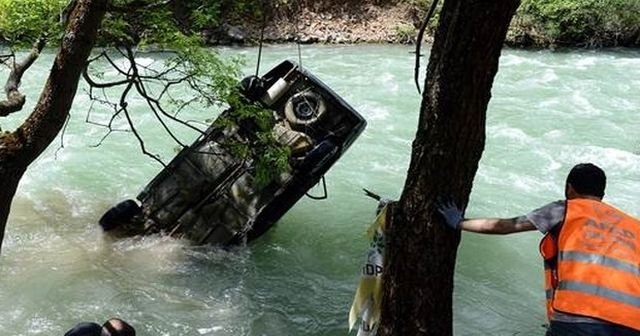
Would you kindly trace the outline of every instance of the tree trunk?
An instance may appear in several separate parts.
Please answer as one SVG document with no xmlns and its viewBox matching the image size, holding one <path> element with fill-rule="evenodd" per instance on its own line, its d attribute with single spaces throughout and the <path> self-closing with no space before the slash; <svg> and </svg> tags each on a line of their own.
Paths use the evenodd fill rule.
<svg viewBox="0 0 640 336">
<path fill-rule="evenodd" d="M 1 247 L 11 203 L 20 179 L 28 167 L 50 144 L 62 128 L 69 113 L 77 88 L 79 79 L 96 40 L 97 32 L 106 11 L 109 0 L 79 0 L 71 13 L 62 43 L 38 102 L 30 116 L 17 130 L 12 133 L 0 135 L 0 249 Z"/>
<path fill-rule="evenodd" d="M 391 225 L 388 229 L 381 322 L 378 335 L 452 335 L 452 298 L 455 261 L 460 234 L 446 227 L 436 215 L 435 202 L 439 195 L 451 196 L 460 205 L 466 205 L 485 142 L 485 122 L 491 87 L 498 68 L 498 61 L 509 23 L 519 4 L 519 0 L 445 0 L 430 57 L 418 128 L 414 142 L 410 166 L 401 199 L 392 209 Z"/>
</svg>

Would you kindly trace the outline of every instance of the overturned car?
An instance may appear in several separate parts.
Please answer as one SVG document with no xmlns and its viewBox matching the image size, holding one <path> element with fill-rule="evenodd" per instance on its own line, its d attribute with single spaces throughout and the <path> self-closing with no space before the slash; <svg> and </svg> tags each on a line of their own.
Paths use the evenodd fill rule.
<svg viewBox="0 0 640 336">
<path fill-rule="evenodd" d="M 164 233 L 175 237 L 188 239 L 198 244 L 231 245 L 253 240 L 265 232 L 314 186 L 350 146 L 366 127 L 366 121 L 353 108 L 311 73 L 290 61 L 284 61 L 261 77 L 247 77 L 241 83 L 240 91 L 245 101 L 270 111 L 273 119 L 271 132 L 277 141 L 289 148 L 288 169 L 264 183 L 258 183 L 256 176 L 256 161 L 239 156 L 228 145 L 230 140 L 240 141 L 253 136 L 251 127 L 236 127 L 217 122 L 231 111 L 224 111 L 192 145 L 183 149 L 143 190 L 136 199 L 122 202 L 105 213 L 99 221 L 105 231 L 125 231 L 131 234 Z"/>
</svg>

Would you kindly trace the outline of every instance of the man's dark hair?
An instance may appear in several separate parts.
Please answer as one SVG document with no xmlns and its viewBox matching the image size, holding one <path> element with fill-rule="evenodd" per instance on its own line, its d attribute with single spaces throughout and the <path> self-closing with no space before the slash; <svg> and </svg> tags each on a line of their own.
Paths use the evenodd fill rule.
<svg viewBox="0 0 640 336">
<path fill-rule="evenodd" d="M 606 185 L 606 177 L 604 172 L 602 169 L 591 163 L 581 163 L 574 166 L 569 173 L 567 177 L 566 183 L 571 185 L 576 192 L 580 194 L 594 196 L 602 198 L 604 196 L 604 192 Z"/>
<path fill-rule="evenodd" d="M 103 328 L 107 329 L 109 336 L 135 336 L 136 334 L 135 329 L 130 325 L 126 322 L 118 318 L 112 318 L 103 324 Z"/>
</svg>

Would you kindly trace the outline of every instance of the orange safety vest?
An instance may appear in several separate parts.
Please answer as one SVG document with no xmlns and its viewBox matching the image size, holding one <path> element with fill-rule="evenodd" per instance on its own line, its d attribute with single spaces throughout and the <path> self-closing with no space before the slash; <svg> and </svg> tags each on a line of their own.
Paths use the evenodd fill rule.
<svg viewBox="0 0 640 336">
<path fill-rule="evenodd" d="M 605 203 L 587 199 L 567 200 L 565 218 L 560 230 L 548 233 L 544 236 L 540 244 L 540 249 L 545 265 L 545 289 L 547 301 L 547 314 L 550 319 L 554 311 L 596 318 L 635 329 L 640 331 L 640 221 Z"/>
</svg>

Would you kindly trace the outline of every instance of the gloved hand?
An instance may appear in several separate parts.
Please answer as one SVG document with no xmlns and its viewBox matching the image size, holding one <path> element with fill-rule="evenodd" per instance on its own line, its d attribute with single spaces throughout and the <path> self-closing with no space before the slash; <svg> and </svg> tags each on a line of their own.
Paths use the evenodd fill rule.
<svg viewBox="0 0 640 336">
<path fill-rule="evenodd" d="M 448 200 L 439 199 L 437 202 L 437 209 L 444 219 L 446 224 L 450 227 L 455 230 L 460 230 L 463 219 L 462 214 L 462 210 L 458 208 L 454 201 Z"/>
</svg>

